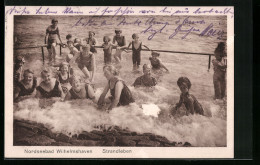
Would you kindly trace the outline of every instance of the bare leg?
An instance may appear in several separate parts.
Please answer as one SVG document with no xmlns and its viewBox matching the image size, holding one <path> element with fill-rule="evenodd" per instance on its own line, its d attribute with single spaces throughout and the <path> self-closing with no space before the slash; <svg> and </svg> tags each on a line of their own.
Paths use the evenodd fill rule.
<svg viewBox="0 0 260 165">
<path fill-rule="evenodd" d="M 121 55 L 122 51 L 120 50 L 116 50 L 115 55 L 114 53 L 114 57 L 117 63 L 120 63 L 121 61 Z"/>
<path fill-rule="evenodd" d="M 82 70 L 82 71 L 88 80 L 90 77 L 90 73 L 86 67 L 85 66 Z"/>
<path fill-rule="evenodd" d="M 52 43 L 51 48 L 52 53 L 52 57 L 55 63 L 56 55 L 56 50 L 55 46 L 56 48 L 56 43 Z"/>
<path fill-rule="evenodd" d="M 48 50 L 49 60 L 50 64 L 52 61 L 52 49 L 46 49 Z"/>
</svg>

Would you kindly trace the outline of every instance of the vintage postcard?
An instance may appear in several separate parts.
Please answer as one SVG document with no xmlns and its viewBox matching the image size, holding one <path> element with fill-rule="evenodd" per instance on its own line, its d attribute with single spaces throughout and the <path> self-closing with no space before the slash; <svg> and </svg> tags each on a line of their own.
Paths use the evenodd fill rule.
<svg viewBox="0 0 260 165">
<path fill-rule="evenodd" d="M 189 7 L 159 6 L 148 7 L 144 6 L 79 6 L 5 6 L 5 13 L 5 154 L 5 158 L 234 158 L 234 7 L 228 6 Z"/>
</svg>

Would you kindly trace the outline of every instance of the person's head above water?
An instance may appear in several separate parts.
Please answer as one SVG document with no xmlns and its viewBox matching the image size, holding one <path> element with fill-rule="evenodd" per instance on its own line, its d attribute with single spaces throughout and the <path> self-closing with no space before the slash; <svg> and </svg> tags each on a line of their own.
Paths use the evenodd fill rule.
<svg viewBox="0 0 260 165">
<path fill-rule="evenodd" d="M 42 79 L 45 83 L 49 83 L 51 81 L 52 75 L 52 70 L 49 68 L 44 68 L 41 72 L 41 77 Z"/>
<path fill-rule="evenodd" d="M 94 35 L 95 37 L 95 32 L 91 31 L 89 31 L 89 36 L 91 39 Z"/>
<path fill-rule="evenodd" d="M 63 73 L 67 73 L 69 70 L 69 63 L 65 62 L 62 62 L 59 67 L 59 70 Z"/>
<path fill-rule="evenodd" d="M 80 88 L 80 78 L 81 80 L 80 76 L 72 75 L 69 80 L 70 83 L 73 89 L 79 90 Z"/>
<path fill-rule="evenodd" d="M 134 39 L 140 38 L 139 37 L 139 35 L 135 33 L 132 35 L 133 40 Z"/>
<path fill-rule="evenodd" d="M 112 65 L 106 65 L 103 67 L 104 75 L 108 80 L 115 76 L 118 76 L 119 75 L 119 71 Z"/>
<path fill-rule="evenodd" d="M 24 77 L 24 81 L 25 83 L 29 83 L 33 80 L 34 72 L 34 71 L 30 69 L 26 69 L 24 72 L 23 77 Z"/>
<path fill-rule="evenodd" d="M 69 40 L 73 39 L 72 38 L 72 36 L 73 35 L 70 34 L 66 35 L 66 39 Z"/>
<path fill-rule="evenodd" d="M 103 42 L 106 42 L 104 43 L 108 42 L 107 43 L 110 42 L 111 40 L 109 36 L 104 36 L 103 38 Z"/>
<path fill-rule="evenodd" d="M 179 87 L 182 93 L 187 93 L 191 87 L 191 83 L 189 79 L 186 77 L 180 77 L 177 82 L 177 84 Z"/>
<path fill-rule="evenodd" d="M 143 67 L 143 71 L 144 75 L 150 75 L 151 73 L 151 65 L 147 64 L 144 64 Z"/>
<path fill-rule="evenodd" d="M 120 36 L 122 32 L 122 30 L 121 29 L 117 29 L 115 30 L 116 36 Z"/>
<path fill-rule="evenodd" d="M 73 41 L 69 40 L 67 42 L 68 47 L 73 47 Z"/>
<path fill-rule="evenodd" d="M 51 24 L 52 22 L 52 25 L 56 27 L 58 23 L 58 20 L 56 19 L 52 19 Z"/>
<path fill-rule="evenodd" d="M 20 56 L 17 56 L 15 60 L 15 64 L 21 66 L 25 63 L 25 61 L 24 57 L 19 55 Z"/>
</svg>

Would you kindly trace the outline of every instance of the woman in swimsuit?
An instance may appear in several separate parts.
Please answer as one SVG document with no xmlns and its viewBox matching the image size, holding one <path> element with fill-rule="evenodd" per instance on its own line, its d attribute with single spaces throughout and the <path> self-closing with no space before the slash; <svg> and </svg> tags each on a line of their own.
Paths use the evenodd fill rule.
<svg viewBox="0 0 260 165">
<path fill-rule="evenodd" d="M 131 92 L 122 79 L 118 77 L 118 71 L 114 66 L 110 65 L 107 65 L 103 67 L 104 75 L 108 81 L 108 82 L 105 88 L 98 101 L 99 108 L 104 108 L 104 105 L 108 103 L 110 103 L 109 108 L 108 106 L 107 110 L 110 110 L 117 106 L 123 106 L 128 105 L 133 102 L 134 102 Z M 111 96 L 109 99 L 110 100 L 105 100 L 105 97 L 109 90 L 110 90 Z"/>
<path fill-rule="evenodd" d="M 35 93 L 35 91 L 37 84 L 37 79 L 38 78 L 34 77 L 34 72 L 32 70 L 28 69 L 26 70 L 25 70 L 23 75 L 24 79 L 17 83 L 17 86 L 15 87 L 14 94 L 14 100 L 17 101 L 21 98 L 19 97 L 26 96 L 30 96 Z"/>
<path fill-rule="evenodd" d="M 52 25 L 48 26 L 47 30 L 46 28 L 45 44 L 47 44 L 47 47 L 49 54 L 50 61 L 51 63 L 53 59 L 55 63 L 56 52 L 56 49 L 55 48 L 57 44 L 57 36 L 59 40 L 62 45 L 63 45 L 63 44 L 60 37 L 58 25 L 58 20 L 54 19 L 52 19 Z"/>
<path fill-rule="evenodd" d="M 69 91 L 65 97 L 64 101 L 65 100 L 78 99 L 83 99 L 85 98 L 94 100 L 93 99 L 95 98 L 94 91 L 91 85 L 87 83 L 85 85 L 81 85 L 80 82 L 80 78 L 77 76 L 72 76 L 70 79 L 70 83 L 72 87 Z"/>
<path fill-rule="evenodd" d="M 79 57 L 78 61 L 77 59 L 78 66 L 84 74 L 89 81 L 92 82 L 94 81 L 95 69 L 96 69 L 95 58 L 94 54 L 90 52 L 90 44 L 89 46 L 88 44 L 83 46 L 83 51 L 78 54 L 74 55 L 74 57 L 70 60 L 69 64 L 71 64 Z"/>
<path fill-rule="evenodd" d="M 174 115 L 179 108 L 180 108 L 182 104 L 184 104 L 186 109 L 186 115 L 189 115 L 190 112 L 193 116 L 193 114 L 197 114 L 204 115 L 204 111 L 201 105 L 193 95 L 189 93 L 190 87 L 191 89 L 191 84 L 190 80 L 186 77 L 180 77 L 177 82 L 177 84 L 179 87 L 181 91 L 180 99 L 178 103 L 174 106 L 171 109 L 171 113 Z"/>
<path fill-rule="evenodd" d="M 59 81 L 61 85 L 62 89 L 65 94 L 67 93 L 70 87 L 69 80 L 71 73 L 71 69 L 73 68 L 70 68 L 69 64 L 66 62 L 62 62 L 59 67 L 59 72 L 58 72 L 56 77 L 57 81 Z"/>
<path fill-rule="evenodd" d="M 115 52 L 114 57 L 117 63 L 120 63 L 122 58 L 121 59 L 121 54 L 126 45 L 126 43 L 125 36 L 123 36 L 121 35 L 122 31 L 123 30 L 117 29 L 115 31 L 116 35 L 114 36 L 113 41 L 112 43 L 115 44 L 117 43 L 118 47 L 117 45 L 116 54 Z"/>
<path fill-rule="evenodd" d="M 130 42 L 127 48 L 129 48 L 132 44 L 132 55 L 133 67 L 133 71 L 136 70 L 138 70 L 140 65 L 141 59 L 141 54 L 142 46 L 148 49 L 149 50 L 150 50 L 146 45 L 142 45 L 142 43 L 143 42 L 139 41 L 139 35 L 135 33 L 132 36 L 133 40 L 134 41 Z"/>
<path fill-rule="evenodd" d="M 51 70 L 47 68 L 48 69 L 44 69 L 41 73 L 42 81 L 38 87 L 35 89 L 37 90 L 36 97 L 41 98 L 46 98 L 59 97 L 64 98 L 63 92 L 60 84 L 56 79 L 51 77 L 52 75 L 52 74 Z"/>
</svg>

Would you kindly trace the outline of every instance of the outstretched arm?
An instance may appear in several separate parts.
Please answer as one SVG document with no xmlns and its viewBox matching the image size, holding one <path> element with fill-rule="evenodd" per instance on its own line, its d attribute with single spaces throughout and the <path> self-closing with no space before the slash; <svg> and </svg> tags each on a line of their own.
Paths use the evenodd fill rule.
<svg viewBox="0 0 260 165">
<path fill-rule="evenodd" d="M 151 49 L 145 45 L 141 45 L 144 47 L 150 51 L 151 51 Z"/>
<path fill-rule="evenodd" d="M 160 60 L 160 65 L 163 69 L 164 68 L 168 73 L 169 71 L 161 61 Z"/>
</svg>

